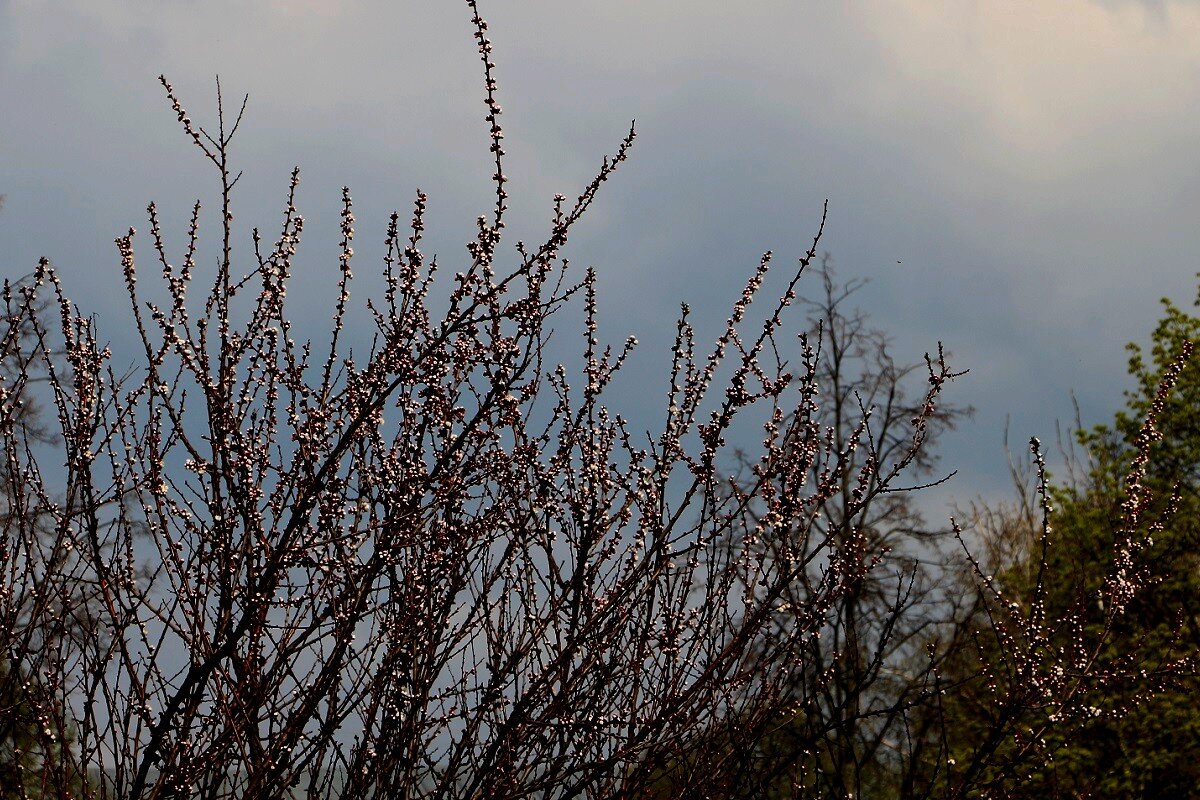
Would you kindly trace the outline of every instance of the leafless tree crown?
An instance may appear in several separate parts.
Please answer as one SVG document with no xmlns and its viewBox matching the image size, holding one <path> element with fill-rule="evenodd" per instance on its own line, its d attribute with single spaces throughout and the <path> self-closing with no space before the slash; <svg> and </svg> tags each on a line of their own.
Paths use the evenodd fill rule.
<svg viewBox="0 0 1200 800">
<path fill-rule="evenodd" d="M 861 787 L 865 747 L 894 747 L 911 795 L 964 796 L 1021 759 L 1002 747 L 1033 708 L 1079 715 L 1073 687 L 1094 679 L 1087 653 L 1050 651 L 1040 609 L 1012 610 L 978 572 L 1010 672 L 994 732 L 974 763 L 922 771 L 941 757 L 936 713 L 906 746 L 888 739 L 944 691 L 936 670 L 947 650 L 919 627 L 894 627 L 913 607 L 912 562 L 895 572 L 896 534 L 920 534 L 903 494 L 930 481 L 928 439 L 960 413 L 940 401 L 952 373 L 939 349 L 920 366 L 921 391 L 903 399 L 894 390 L 915 373 L 895 367 L 879 339 L 849 328 L 826 282 L 825 325 L 793 324 L 801 276 L 816 257 L 825 220 L 772 303 L 758 298 L 775 260 L 764 254 L 711 348 L 700 345 L 684 305 L 662 385 L 666 421 L 650 433 L 606 406 L 605 391 L 636 343 L 602 344 L 594 272 L 574 276 L 563 254 L 571 230 L 630 152 L 633 128 L 573 200 L 557 194 L 546 240 L 501 251 L 508 187 L 489 27 L 468 0 L 484 76 L 495 204 L 473 230 L 467 262 L 450 276 L 447 303 L 430 301 L 440 265 L 422 251 L 427 195 L 418 191 L 407 220 L 394 213 L 387 226 L 383 292 L 360 308 L 350 301 L 356 227 L 349 189 L 343 192 L 337 288 L 328 344 L 315 344 L 287 312 L 287 290 L 305 221 L 296 207 L 297 169 L 275 235 L 254 230 L 248 249 L 237 245 L 229 201 L 239 179 L 229 152 L 247 104 L 231 112 L 219 87 L 215 130 L 191 119 L 165 77 L 161 83 L 184 131 L 219 176 L 217 271 L 209 287 L 197 288 L 202 207 L 195 203 L 181 259 L 170 256 L 152 203 L 147 236 L 130 231 L 115 241 L 141 351 L 136 369 L 121 367 L 46 260 L 26 282 L 5 285 L 0 343 L 0 456 L 3 460 L 0 639 L 11 701 L 0 709 L 0 725 L 33 720 L 31 737 L 15 745 L 13 796 L 113 798 L 560 798 L 707 797 L 769 763 L 782 770 L 797 797 Z M 543 362 L 551 314 L 573 300 L 584 305 L 578 369 Z M 1114 614 L 1141 583 L 1132 532 L 1107 591 Z M 848 335 L 877 359 L 854 381 L 837 383 Z M 730 431 L 745 417 L 761 422 L 762 441 L 736 449 Z M 346 327 L 360 317 L 374 326 L 368 349 L 351 353 Z M 785 765 L 771 760 L 789 719 L 794 724 Z M 903 661 L 910 677 L 888 684 L 885 671 Z M 1132 482 L 1129 503 L 1133 522 L 1145 500 Z M 26 408 L 43 397 L 42 431 Z M 140 284 L 150 271 L 161 284 L 148 295 Z"/>
</svg>

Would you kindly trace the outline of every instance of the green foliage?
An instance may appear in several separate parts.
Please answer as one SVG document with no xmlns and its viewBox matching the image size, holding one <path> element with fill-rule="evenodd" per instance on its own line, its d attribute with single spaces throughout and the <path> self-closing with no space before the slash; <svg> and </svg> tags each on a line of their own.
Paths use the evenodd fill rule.
<svg viewBox="0 0 1200 800">
<path fill-rule="evenodd" d="M 6 660 L 0 660 L 0 800 L 37 800 L 83 796 L 84 780 L 69 755 L 72 742 L 71 732 L 58 729 L 59 715 L 46 712 L 46 699 L 37 680 L 12 667 Z"/>
<path fill-rule="evenodd" d="M 711 800 L 715 798 L 722 800 L 791 800 L 795 798 L 842 797 L 829 788 L 834 785 L 854 785 L 860 788 L 859 798 L 894 797 L 895 777 L 890 765 L 878 760 L 859 765 L 837 762 L 838 750 L 835 740 L 845 735 L 841 730 L 828 730 L 825 736 L 814 735 L 814 729 L 822 726 L 822 720 L 810 718 L 800 710 L 752 723 L 727 721 L 704 740 L 680 744 L 678 757 L 666 765 L 651 765 L 645 791 L 635 795 L 642 800 Z"/>
<path fill-rule="evenodd" d="M 1107 647 L 1106 658 L 1116 659 L 1137 646 L 1146 649 L 1152 665 L 1200 650 L 1200 427 L 1200 370 L 1193 365 L 1185 370 L 1156 416 L 1162 437 L 1153 447 L 1144 482 L 1156 498 L 1148 518 L 1164 514 L 1173 495 L 1179 504 L 1144 553 L 1140 563 L 1160 580 L 1140 595 L 1115 623 L 1115 635 Z M 1171 682 L 1142 703 L 1135 703 L 1136 694 L 1157 689 L 1151 670 L 1151 677 L 1106 698 L 1113 711 L 1086 727 L 1054 769 L 1061 782 L 1074 787 L 1090 786 L 1095 794 L 1106 797 L 1200 797 L 1200 709 L 1194 700 L 1200 684 L 1194 677 Z M 1095 597 L 1099 582 L 1111 563 L 1113 536 L 1121 517 L 1122 477 L 1129 469 L 1135 438 L 1165 370 L 1176 360 L 1185 341 L 1200 341 L 1200 319 L 1164 299 L 1165 313 L 1154 331 L 1149 352 L 1132 344 L 1129 370 L 1137 388 L 1127 393 L 1127 407 L 1118 412 L 1111 427 L 1099 426 L 1078 436 L 1095 460 L 1083 487 L 1064 487 L 1056 492 L 1062 508 L 1056 526 L 1061 540 L 1058 555 L 1074 573 L 1076 587 L 1084 597 Z M 1060 586 L 1057 603 L 1070 602 Z"/>
<path fill-rule="evenodd" d="M 36 795 L 37 789 L 36 770 L 45 757 L 40 753 L 37 716 L 24 691 L 20 678 L 9 669 L 6 662 L 0 660 L 0 799 L 17 798 L 22 796 L 22 789 Z"/>
<path fill-rule="evenodd" d="M 1020 779 L 1005 792 L 1011 797 L 1200 798 L 1200 684 L 1193 671 L 1168 670 L 1166 666 L 1200 650 L 1200 413 L 1200 371 L 1194 363 L 1183 370 L 1171 393 L 1159 399 L 1156 428 L 1162 437 L 1152 445 L 1143 482 L 1153 498 L 1131 536 L 1149 543 L 1137 556 L 1135 566 L 1154 578 L 1120 615 L 1107 614 L 1101 589 L 1114 566 L 1114 555 L 1126 524 L 1126 479 L 1137 452 L 1135 441 L 1167 369 L 1177 360 L 1186 341 L 1200 341 L 1200 319 L 1164 299 L 1165 314 L 1154 331 L 1150 349 L 1130 344 L 1129 371 L 1136 384 L 1111 424 L 1076 431 L 1076 440 L 1088 455 L 1081 469 L 1068 470 L 1075 478 L 1050 487 L 1052 533 L 1043 560 L 1038 537 L 1025 532 L 1022 555 L 997 575 L 1003 590 L 1027 611 L 1040 575 L 1044 578 L 1047 619 L 1082 618 L 1082 626 L 1058 629 L 1052 647 L 1066 648 L 1081 638 L 1102 672 L 1139 660 L 1146 669 L 1136 681 L 1098 681 L 1086 690 L 1093 715 L 1050 725 L 1038 758 L 1023 766 Z M 950 745 L 951 759 L 967 759 L 981 744 L 972 732 L 985 728 L 988 717 L 1003 710 L 989 704 L 992 683 L 1005 681 L 998 644 L 981 636 L 974 651 L 963 656 L 951 677 L 964 678 L 963 688 L 947 702 L 948 730 L 957 732 Z M 1049 704 L 1029 727 L 1053 720 L 1054 706 Z M 965 679 L 990 663 L 995 674 L 988 678 Z M 1163 520 L 1161 529 L 1147 522 Z"/>
</svg>

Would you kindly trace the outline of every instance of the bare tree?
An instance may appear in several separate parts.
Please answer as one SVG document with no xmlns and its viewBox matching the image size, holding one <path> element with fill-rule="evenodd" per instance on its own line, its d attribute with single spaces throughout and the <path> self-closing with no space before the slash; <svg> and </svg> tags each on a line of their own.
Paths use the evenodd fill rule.
<svg viewBox="0 0 1200 800">
<path fill-rule="evenodd" d="M 1026 786 L 1032 772 L 1083 737 L 1099 715 L 1124 715 L 1195 675 L 1199 655 L 1186 637 L 1187 615 L 1179 615 L 1170 645 L 1129 635 L 1129 610 L 1162 580 L 1148 549 L 1174 515 L 1174 502 L 1153 497 L 1144 477 L 1162 411 L 1192 351 L 1188 345 L 1164 372 L 1135 443 L 1107 575 L 1096 585 L 1081 584 L 1053 536 L 1051 494 L 1040 444 L 1031 440 L 1032 467 L 1014 467 L 1020 493 L 1013 506 L 973 506 L 969 513 L 970 538 L 953 519 L 949 531 L 959 554 L 904 541 L 929 537 L 905 494 L 884 490 L 881 505 L 899 504 L 872 526 L 870 511 L 853 514 L 860 490 L 855 484 L 825 502 L 822 538 L 828 550 L 811 563 L 812 575 L 799 574 L 777 609 L 778 639 L 765 638 L 766 652 L 788 638 L 796 611 L 809 615 L 817 599 L 812 591 L 834 559 L 858 564 L 832 605 L 825 607 L 824 627 L 810 640 L 791 684 L 763 682 L 754 689 L 765 701 L 737 716 L 720 718 L 704 736 L 687 743 L 655 788 L 655 797 L 687 796 L 685 781 L 707 775 L 712 797 L 859 797 L 904 798 L 1006 796 Z M 867 472 L 888 474 L 887 462 L 874 458 L 882 440 L 867 435 L 880 405 L 860 405 L 855 418 L 824 417 L 851 429 L 852 452 L 862 447 Z M 815 523 L 769 545 L 736 543 L 769 559 L 786 559 L 814 536 Z M 844 529 L 834 523 L 840 502 L 846 502 L 855 519 Z M 839 296 L 827 278 L 824 306 Z M 828 423 L 821 429 L 827 442 L 838 436 Z M 790 693 L 791 705 L 778 703 L 780 690 Z M 850 530 L 849 538 L 829 534 L 835 530 Z"/>
<path fill-rule="evenodd" d="M 761 644 L 767 659 L 823 601 L 825 576 L 832 563 L 850 565 L 843 589 L 821 616 L 818 635 L 806 639 L 801 664 L 787 684 L 778 684 L 764 670 L 760 696 L 775 700 L 754 718 L 725 719 L 688 758 L 694 760 L 706 748 L 723 752 L 728 774 L 720 796 L 735 797 L 823 796 L 892 797 L 913 754 L 904 729 L 935 692 L 935 672 L 946 651 L 931 659 L 926 646 L 936 636 L 954 635 L 969 614 L 959 596 L 946 591 L 945 575 L 957 548 L 950 526 L 930 529 L 916 503 L 916 493 L 949 478 L 935 475 L 937 438 L 971 410 L 938 402 L 938 388 L 954 374 L 945 371 L 942 360 L 899 365 L 892 356 L 890 339 L 849 303 L 866 281 L 837 282 L 827 254 L 819 264 L 820 291 L 808 300 L 811 381 L 818 390 L 802 417 L 792 417 L 803 437 L 824 443 L 819 456 L 806 462 L 808 485 L 821 485 L 836 476 L 830 492 L 801 521 L 771 537 L 745 537 L 739 529 L 728 546 L 758 559 L 804 565 L 778 596 L 772 631 Z M 732 478 L 737 485 L 752 485 L 761 469 L 744 456 L 742 471 Z M 760 522 L 770 525 L 771 507 L 764 503 L 754 509 Z M 665 779 L 670 795 L 678 789 Z"/>
<path fill-rule="evenodd" d="M 745 335 L 748 311 L 772 264 L 769 253 L 755 270 L 712 352 L 700 356 L 686 313 L 678 324 L 664 430 L 642 441 L 600 399 L 634 343 L 615 351 L 599 344 L 594 274 L 571 284 L 559 252 L 601 185 L 625 159 L 633 130 L 572 205 L 556 197 L 550 235 L 537 248 L 517 244 L 515 266 L 499 264 L 507 194 L 487 26 L 475 13 L 495 168 L 495 209 L 478 226 L 443 313 L 428 303 L 436 265 L 420 252 L 426 196 L 418 193 L 407 239 L 395 214 L 388 228 L 384 297 L 368 304 L 377 328 L 369 353 L 354 359 L 340 344 L 348 315 L 354 217 L 346 191 L 335 325 L 326 356 L 300 342 L 285 310 L 286 286 L 303 223 L 294 203 L 299 173 L 294 174 L 278 239 L 268 247 L 256 230 L 251 269 L 237 275 L 230 198 L 237 183 L 228 150 L 242 117 L 226 113 L 220 94 L 215 133 L 194 124 L 163 80 L 182 127 L 220 176 L 221 260 L 200 312 L 189 301 L 201 211 L 196 205 L 183 262 L 171 264 L 151 205 L 149 238 L 168 292 L 165 306 L 141 299 L 133 230 L 116 241 L 145 359 L 135 376 L 114 370 L 92 322 L 69 303 L 48 263 L 40 266 L 28 296 L 50 289 L 60 312 L 64 365 L 47 364 L 66 471 L 62 494 L 50 492 L 39 458 L 6 429 L 11 484 L 30 488 L 11 528 L 50 518 L 54 548 L 79 555 L 38 580 L 45 594 L 79 583 L 99 587 L 103 636 L 39 651 L 32 642 L 11 655 L 20 665 L 34 658 L 61 703 L 46 736 L 77 728 L 79 767 L 101 767 L 97 796 L 275 797 L 294 791 L 320 796 L 517 797 L 628 794 L 707 720 L 761 705 L 748 668 L 783 684 L 859 565 L 831 563 L 808 620 L 798 620 L 774 656 L 748 659 L 774 624 L 779 598 L 819 548 L 790 561 L 737 556 L 724 547 L 730 537 L 767 539 L 808 519 L 850 480 L 871 496 L 886 487 L 869 471 L 809 485 L 807 464 L 837 446 L 810 435 L 802 421 L 815 395 L 813 353 L 802 352 L 799 372 L 788 372 L 776 340 L 820 233 L 779 299 Z M 730 495 L 718 469 L 731 425 L 754 409 L 769 422 L 757 483 Z M 541 366 L 549 315 L 577 295 L 585 308 L 581 388 L 570 387 L 567 369 Z M 770 497 L 778 517 L 766 522 L 751 511 L 755 496 Z M 235 322 L 235 300 L 256 287 L 245 322 Z M 732 374 L 722 392 L 713 383 L 730 353 Z M 39 348 L 49 351 L 52 333 L 34 317 Z M 933 397 L 949 372 L 933 362 Z"/>
<path fill-rule="evenodd" d="M 902 733 L 913 710 L 927 703 L 937 662 L 928 658 L 924 645 L 934 636 L 952 633 L 963 612 L 959 598 L 945 591 L 943 579 L 948 557 L 942 545 L 952 529 L 929 527 L 916 503 L 916 490 L 941 484 L 954 474 L 935 476 L 937 437 L 971 412 L 970 408 L 930 404 L 925 392 L 912 387 L 928 375 L 927 363 L 896 364 L 885 332 L 870 327 L 863 311 L 846 309 L 846 303 L 864 284 L 863 280 L 837 284 L 826 262 L 821 272 L 823 292 L 810 306 L 823 347 L 817 378 L 826 391 L 820 421 L 844 459 L 843 486 L 818 526 L 822 539 L 829 536 L 852 558 L 864 561 L 864 573 L 841 597 L 823 637 L 811 643 L 804 683 L 795 689 L 813 740 L 805 749 L 813 753 L 812 788 L 827 796 L 872 796 L 882 788 L 890 793 L 894 767 L 910 758 Z M 793 588 L 792 606 L 802 608 L 809 602 L 815 577 L 807 573 Z M 873 489 L 889 483 L 883 491 L 860 492 L 845 476 L 865 471 L 873 474 Z M 903 472 L 909 475 L 907 486 L 891 483 Z M 814 471 L 829 468 L 825 464 L 813 464 Z"/>
<path fill-rule="evenodd" d="M 31 349 L 44 371 L 57 451 L 32 446 L 20 421 L 25 365 L 0 393 L 5 497 L 0 620 L 11 675 L 35 675 L 38 752 L 70 742 L 25 796 L 112 798 L 565 798 L 710 797 L 733 788 L 786 720 L 802 720 L 797 741 L 826 755 L 790 768 L 787 794 L 852 792 L 919 703 L 937 708 L 942 644 L 931 641 L 926 664 L 894 684 L 884 673 L 917 653 L 922 629 L 903 622 L 929 592 L 895 538 L 924 535 L 907 494 L 930 480 L 929 440 L 961 414 L 939 400 L 953 373 L 939 352 L 918 368 L 926 384 L 908 400 L 897 391 L 913 371 L 895 367 L 881 337 L 838 309 L 845 296 L 824 273 L 826 326 L 789 336 L 801 276 L 817 256 L 824 221 L 773 303 L 752 314 L 774 260 L 768 252 L 749 278 L 714 346 L 702 351 L 684 306 L 666 376 L 664 427 L 642 432 L 605 404 L 605 392 L 635 344 L 601 345 L 594 272 L 574 278 L 562 254 L 572 229 L 632 147 L 633 128 L 573 202 L 558 194 L 544 241 L 501 251 L 508 197 L 491 44 L 474 0 L 467 1 L 483 66 L 495 197 L 443 299 L 434 299 L 439 264 L 421 251 L 427 197 L 418 191 L 406 232 L 397 212 L 386 227 L 385 290 L 359 313 L 350 302 L 355 223 L 349 190 L 344 190 L 333 330 L 317 344 L 288 316 L 287 288 L 305 221 L 297 209 L 297 169 L 273 244 L 255 228 L 248 254 L 237 247 L 229 202 L 238 182 L 229 151 L 247 104 L 230 114 L 219 86 L 215 131 L 192 121 L 165 77 L 161 82 L 185 132 L 219 177 L 217 272 L 201 300 L 194 297 L 202 207 L 195 204 L 181 261 L 171 260 L 152 203 L 148 247 L 135 247 L 135 230 L 115 240 L 142 353 L 136 370 L 123 370 L 44 260 L 29 283 L 5 294 L 9 314 L 0 361 Z M 1006 658 L 1040 677 L 1073 657 L 1071 678 L 1050 685 L 1052 701 L 1070 707 L 1072 680 L 1099 680 L 1075 654 L 1046 651 L 1038 613 L 1004 622 L 1003 595 L 980 576 Z M 919 775 L 921 792 L 958 797 L 994 782 L 1015 756 L 998 743 L 1026 741 L 1016 712 L 996 719 L 970 767 Z M 584 304 L 579 369 L 543 363 L 551 316 L 573 300 Z M 736 425 L 760 423 L 764 436 L 734 477 Z M 53 636 L 85 599 L 94 624 L 88 636 Z M 140 286 L 147 251 L 163 281 L 158 302 Z M 370 345 L 351 353 L 349 322 L 371 321 Z M 1105 585 L 1115 609 L 1132 584 Z M 1005 698 L 1025 710 L 1031 701 L 1013 684 Z M 58 316 L 32 313 L 49 298 Z M 863 357 L 866 371 L 842 372 Z"/>
<path fill-rule="evenodd" d="M 61 756 L 71 743 L 70 729 L 47 736 L 48 711 L 58 699 L 41 678 L 42 656 L 55 652 L 68 637 L 79 643 L 99 635 L 89 603 L 95 598 L 86 585 L 63 585 L 52 591 L 48 577 L 68 569 L 73 553 L 60 546 L 47 518 L 38 514 L 20 465 L 20 454 L 55 443 L 55 438 L 41 411 L 36 389 L 47 380 L 45 354 L 39 346 L 38 317 L 46 311 L 46 302 L 35 300 L 30 276 L 4 283 L 0 295 L 5 314 L 0 325 L 0 393 L 4 410 L 5 449 L 0 464 L 0 564 L 4 570 L 0 631 L 0 798 L 20 797 L 25 791 L 40 795 L 43 785 L 50 780 L 79 783 L 80 775 L 68 772 L 54 777 L 65 765 Z M 40 656 L 30 659 L 16 655 L 35 652 Z"/>
</svg>

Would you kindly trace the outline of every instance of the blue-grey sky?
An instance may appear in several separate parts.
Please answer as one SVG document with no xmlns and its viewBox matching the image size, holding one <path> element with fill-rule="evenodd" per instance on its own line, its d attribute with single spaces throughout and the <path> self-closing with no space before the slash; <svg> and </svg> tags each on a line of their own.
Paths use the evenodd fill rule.
<svg viewBox="0 0 1200 800">
<path fill-rule="evenodd" d="M 952 387 L 951 399 L 977 407 L 976 418 L 943 441 L 945 464 L 961 472 L 940 498 L 997 495 L 1006 485 L 1001 433 L 1010 414 L 1013 439 L 1053 435 L 1055 421 L 1070 419 L 1074 390 L 1087 422 L 1103 421 L 1118 405 L 1126 385 L 1124 343 L 1147 338 L 1163 296 L 1192 301 L 1200 246 L 1200 5 L 1187 2 L 974 0 L 863 2 L 483 0 L 496 49 L 513 209 L 509 235 L 532 240 L 544 233 L 553 193 L 575 194 L 636 117 L 640 136 L 629 163 L 605 189 L 568 249 L 573 261 L 600 271 L 603 331 L 613 342 L 635 333 L 644 343 L 635 369 L 650 379 L 666 361 L 669 324 L 682 298 L 707 317 L 711 336 L 763 249 L 790 263 L 808 246 L 826 197 L 831 210 L 824 243 L 844 276 L 871 279 L 859 302 L 895 339 L 898 356 L 916 360 L 941 339 L 970 374 Z M 238 225 L 274 226 L 291 166 L 303 168 L 299 205 L 309 221 L 294 306 L 324 318 L 332 292 L 340 186 L 353 189 L 359 223 L 357 274 L 374 272 L 388 213 L 409 210 L 416 186 L 430 194 L 429 245 L 449 266 L 462 254 L 474 217 L 491 207 L 480 72 L 466 8 L 460 2 L 244 2 L 0 0 L 0 191 L 8 196 L 0 221 L 2 272 L 19 276 L 46 254 L 59 267 L 72 298 L 99 316 L 103 333 L 118 345 L 127 338 L 128 316 L 113 239 L 131 225 L 143 229 L 146 202 L 157 200 L 177 251 L 191 200 L 213 198 L 213 177 L 180 131 L 155 77 L 165 72 L 195 119 L 212 119 L 215 72 L 230 94 L 250 93 L 250 106 L 234 154 L 245 176 L 234 202 Z"/>
</svg>

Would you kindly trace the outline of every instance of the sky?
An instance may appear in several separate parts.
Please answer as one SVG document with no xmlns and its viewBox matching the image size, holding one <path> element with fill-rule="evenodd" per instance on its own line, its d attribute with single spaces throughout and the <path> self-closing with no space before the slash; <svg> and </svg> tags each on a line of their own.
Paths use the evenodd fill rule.
<svg viewBox="0 0 1200 800">
<path fill-rule="evenodd" d="M 642 340 L 625 398 L 637 414 L 654 408 L 678 303 L 689 301 L 711 340 L 764 249 L 788 269 L 809 245 L 827 199 L 830 213 L 823 242 L 842 278 L 869 278 L 858 304 L 892 337 L 897 358 L 917 362 L 941 340 L 968 375 L 952 384 L 947 399 L 977 409 L 973 418 L 941 441 L 944 465 L 959 475 L 932 495 L 942 505 L 1006 495 L 1005 427 L 1018 445 L 1033 434 L 1052 440 L 1057 422 L 1070 423 L 1075 396 L 1086 424 L 1110 419 L 1127 387 L 1125 342 L 1147 340 L 1164 296 L 1191 305 L 1200 253 L 1200 3 L 1177 0 L 993 0 L 860 2 L 728 0 L 481 0 L 495 48 L 512 201 L 509 236 L 533 241 L 546 233 L 553 194 L 576 195 L 636 118 L 638 137 L 633 153 L 577 230 L 566 255 L 599 271 L 602 335 L 618 344 L 630 333 Z M 333 302 L 340 187 L 352 188 L 358 221 L 356 274 L 375 272 L 389 212 L 407 214 L 418 186 L 430 196 L 428 247 L 447 264 L 461 263 L 474 218 L 492 206 L 481 74 L 465 3 L 181 0 L 156 2 L 0 0 L 0 274 L 16 278 L 46 255 L 58 267 L 71 298 L 98 317 L 101 334 L 135 359 L 114 239 L 131 226 L 145 230 L 145 205 L 157 202 L 178 255 L 192 201 L 214 199 L 214 176 L 179 129 L 156 77 L 164 72 L 195 119 L 212 120 L 217 73 L 228 95 L 251 95 L 233 157 L 244 173 L 233 209 L 245 243 L 252 225 L 277 225 L 291 167 L 301 166 L 300 208 L 308 224 L 290 299 L 302 315 L 325 315 Z"/>
</svg>

